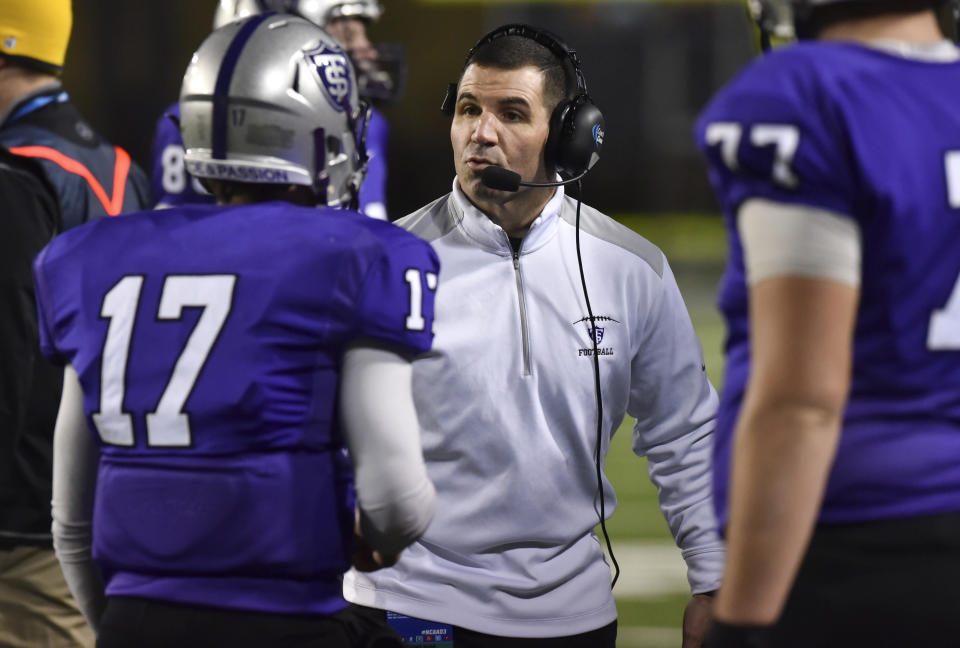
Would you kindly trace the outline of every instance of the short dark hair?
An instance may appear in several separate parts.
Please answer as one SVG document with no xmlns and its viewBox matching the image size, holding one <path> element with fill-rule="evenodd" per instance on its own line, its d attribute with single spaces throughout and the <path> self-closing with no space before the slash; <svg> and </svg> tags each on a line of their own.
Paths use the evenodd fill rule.
<svg viewBox="0 0 960 648">
<path fill-rule="evenodd" d="M 874 0 L 869 2 L 852 0 L 810 7 L 807 15 L 797 25 L 799 36 L 806 38 L 816 37 L 822 30 L 837 22 L 852 19 L 865 18 L 878 15 L 893 13 L 912 13 L 932 9 L 939 13 L 943 6 L 947 4 L 947 0 Z"/>
<path fill-rule="evenodd" d="M 248 204 L 275 201 L 289 202 L 300 205 L 313 206 L 318 204 L 310 187 L 300 186 L 293 187 L 286 184 L 258 183 L 252 183 L 204 178 L 200 178 L 201 183 L 206 190 L 211 193 L 219 204 L 227 204 L 237 197 L 242 197 Z"/>
<path fill-rule="evenodd" d="M 517 35 L 505 35 L 494 39 L 477 48 L 469 57 L 464 66 L 464 71 L 470 64 L 507 70 L 513 70 L 529 66 L 535 67 L 544 74 L 543 100 L 546 108 L 551 111 L 562 101 L 568 97 L 570 81 L 562 62 L 550 49 L 528 37 Z"/>
</svg>

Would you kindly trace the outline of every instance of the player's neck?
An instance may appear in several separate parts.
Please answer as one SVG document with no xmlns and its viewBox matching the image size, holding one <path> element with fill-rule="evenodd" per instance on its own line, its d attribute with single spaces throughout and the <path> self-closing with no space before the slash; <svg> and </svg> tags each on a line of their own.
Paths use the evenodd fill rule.
<svg viewBox="0 0 960 648">
<path fill-rule="evenodd" d="M 933 43 L 943 40 L 944 36 L 939 27 L 936 16 L 931 9 L 908 13 L 893 13 L 845 20 L 834 23 L 822 29 L 818 35 L 818 40 L 832 40 L 853 41 L 866 43 L 879 40 L 893 40 L 916 44 Z"/>
</svg>

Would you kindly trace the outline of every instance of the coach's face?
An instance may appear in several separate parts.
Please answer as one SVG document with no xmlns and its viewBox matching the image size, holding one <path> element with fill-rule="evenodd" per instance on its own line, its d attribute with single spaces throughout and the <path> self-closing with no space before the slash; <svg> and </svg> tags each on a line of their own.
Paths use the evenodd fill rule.
<svg viewBox="0 0 960 648">
<path fill-rule="evenodd" d="M 543 101 L 544 73 L 532 66 L 509 70 L 472 64 L 466 68 L 459 84 L 456 107 L 451 127 L 451 139 L 459 185 L 470 200 L 486 213 L 510 200 L 537 201 L 554 193 L 552 189 L 522 190 L 516 193 L 486 188 L 480 181 L 480 171 L 493 164 L 518 173 L 524 181 L 545 182 L 550 180 L 544 162 L 544 149 L 549 131 L 549 115 Z"/>
</svg>

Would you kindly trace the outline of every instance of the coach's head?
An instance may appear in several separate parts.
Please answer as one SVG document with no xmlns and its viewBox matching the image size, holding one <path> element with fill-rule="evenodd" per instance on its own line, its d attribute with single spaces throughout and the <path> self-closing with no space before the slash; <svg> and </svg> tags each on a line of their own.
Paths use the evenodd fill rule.
<svg viewBox="0 0 960 648">
<path fill-rule="evenodd" d="M 552 187 L 524 188 L 517 192 L 489 187 L 483 183 L 481 173 L 489 166 L 501 167 L 517 174 L 523 182 L 543 183 L 553 181 L 558 173 L 566 179 L 581 175 L 597 161 L 603 134 L 603 117 L 587 96 L 578 55 L 552 34 L 524 25 L 506 25 L 485 35 L 469 53 L 458 84 L 452 84 L 442 109 L 453 117 L 450 132 L 458 184 L 470 201 L 512 236 L 522 236 L 556 190 Z"/>
</svg>

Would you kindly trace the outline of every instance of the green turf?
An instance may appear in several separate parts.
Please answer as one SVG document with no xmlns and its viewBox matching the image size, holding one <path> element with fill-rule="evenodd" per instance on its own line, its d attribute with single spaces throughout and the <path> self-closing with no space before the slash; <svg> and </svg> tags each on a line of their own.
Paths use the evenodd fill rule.
<svg viewBox="0 0 960 648">
<path fill-rule="evenodd" d="M 613 214 L 613 218 L 637 232 L 661 248 L 667 256 L 672 265 L 687 264 L 722 263 L 726 255 L 726 243 L 721 219 L 718 215 L 708 214 L 673 214 L 657 215 Z"/>
<path fill-rule="evenodd" d="M 723 269 L 726 244 L 719 216 L 685 214 L 664 216 L 618 216 L 617 220 L 627 225 L 661 248 L 669 260 L 702 345 L 709 376 L 717 389 L 721 388 L 723 324 L 715 306 L 716 289 Z M 657 494 L 647 475 L 646 461 L 633 454 L 630 444 L 632 419 L 623 423 L 615 436 L 606 461 L 606 473 L 618 495 L 618 508 L 607 524 L 616 551 L 617 543 L 637 540 L 671 542 L 669 531 L 657 504 Z M 665 644 L 662 628 L 680 629 L 686 593 L 640 598 L 617 598 L 621 631 L 618 648 L 655 648 Z"/>
<path fill-rule="evenodd" d="M 655 596 L 639 600 L 618 600 L 617 604 L 621 625 L 648 627 L 681 627 L 683 610 L 690 597 L 685 594 L 672 594 Z M 624 623 L 627 619 L 631 620 L 630 624 Z"/>
</svg>

